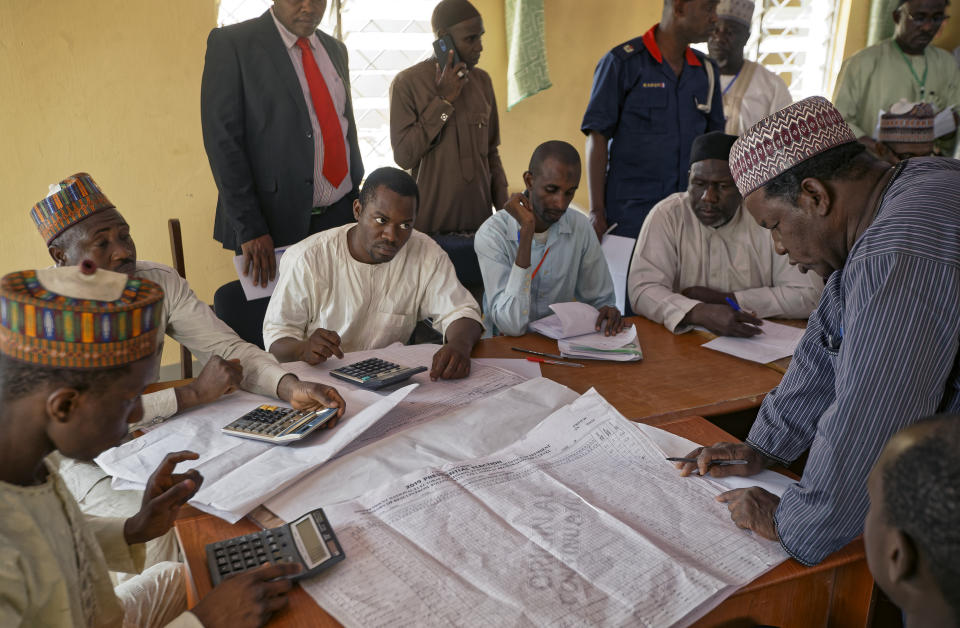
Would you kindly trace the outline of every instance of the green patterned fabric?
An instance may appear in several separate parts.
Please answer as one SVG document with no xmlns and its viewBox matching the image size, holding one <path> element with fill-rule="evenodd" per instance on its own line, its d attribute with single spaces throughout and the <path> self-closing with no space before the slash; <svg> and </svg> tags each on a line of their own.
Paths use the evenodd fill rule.
<svg viewBox="0 0 960 628">
<path fill-rule="evenodd" d="M 550 87 L 546 50 L 544 18 L 544 0 L 505 0 L 505 16 L 508 54 L 507 75 L 507 106 L 508 110 L 524 99 Z"/>
</svg>

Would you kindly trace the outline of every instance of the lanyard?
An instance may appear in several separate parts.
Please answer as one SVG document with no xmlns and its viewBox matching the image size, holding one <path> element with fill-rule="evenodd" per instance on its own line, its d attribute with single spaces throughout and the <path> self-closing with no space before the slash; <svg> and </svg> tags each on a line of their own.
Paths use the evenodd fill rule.
<svg viewBox="0 0 960 628">
<path fill-rule="evenodd" d="M 547 247 L 540 261 L 536 267 L 530 279 L 535 278 L 543 263 L 548 253 L 549 253 L 550 247 Z"/>
<path fill-rule="evenodd" d="M 920 92 L 921 100 L 925 95 L 925 83 L 927 78 L 928 66 L 928 62 L 924 53 L 924 57 L 925 65 L 922 80 L 917 74 L 913 67 L 913 65 L 900 47 L 898 43 L 894 42 L 897 49 L 907 66 L 916 83 L 920 88 Z"/>
<path fill-rule="evenodd" d="M 736 81 L 742 71 L 744 66 L 742 65 L 741 67 L 727 86 L 727 87 L 723 89 L 722 95 L 725 96 L 730 89 Z"/>
</svg>

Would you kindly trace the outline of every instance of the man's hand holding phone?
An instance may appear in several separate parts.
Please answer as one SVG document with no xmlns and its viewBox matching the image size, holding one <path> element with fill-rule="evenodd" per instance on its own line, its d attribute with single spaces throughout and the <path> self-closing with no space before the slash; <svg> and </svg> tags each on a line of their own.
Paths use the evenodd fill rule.
<svg viewBox="0 0 960 628">
<path fill-rule="evenodd" d="M 459 96 L 464 84 L 469 80 L 467 76 L 468 70 L 467 65 L 459 59 L 455 49 L 452 45 L 452 41 L 447 42 L 448 36 L 433 43 L 437 54 L 437 76 L 436 81 L 438 94 L 441 98 L 449 103 L 453 103 Z M 446 49 L 446 55 L 439 54 Z M 441 68 L 441 59 L 444 63 Z"/>
</svg>

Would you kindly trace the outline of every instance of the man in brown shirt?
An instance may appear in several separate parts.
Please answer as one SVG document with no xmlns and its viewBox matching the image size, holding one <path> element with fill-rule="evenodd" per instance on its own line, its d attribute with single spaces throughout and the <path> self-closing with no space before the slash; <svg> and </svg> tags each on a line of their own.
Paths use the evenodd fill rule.
<svg viewBox="0 0 960 628">
<path fill-rule="evenodd" d="M 444 59 L 427 59 L 399 73 L 391 84 L 391 140 L 396 164 L 411 171 L 419 186 L 422 199 L 414 227 L 434 237 L 450 256 L 461 282 L 469 288 L 483 285 L 473 246 L 473 234 L 496 208 L 502 208 L 507 200 L 507 181 L 498 150 L 500 141 L 498 116 L 491 77 L 476 66 L 482 51 L 483 20 L 474 6 L 466 0 L 442 0 L 435 9 L 431 21 L 437 39 L 449 34 L 461 62 L 453 63 L 453 51 Z"/>
</svg>

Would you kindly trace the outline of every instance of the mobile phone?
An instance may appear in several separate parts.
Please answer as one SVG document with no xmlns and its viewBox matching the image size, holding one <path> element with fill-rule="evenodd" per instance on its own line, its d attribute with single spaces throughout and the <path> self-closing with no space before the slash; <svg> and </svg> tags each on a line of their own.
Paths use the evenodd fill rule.
<svg viewBox="0 0 960 628">
<path fill-rule="evenodd" d="M 433 42 L 433 46 L 436 58 L 442 69 L 446 64 L 450 49 L 454 51 L 453 60 L 454 67 L 461 63 L 461 60 L 455 46 L 451 36 L 448 34 Z"/>
</svg>

